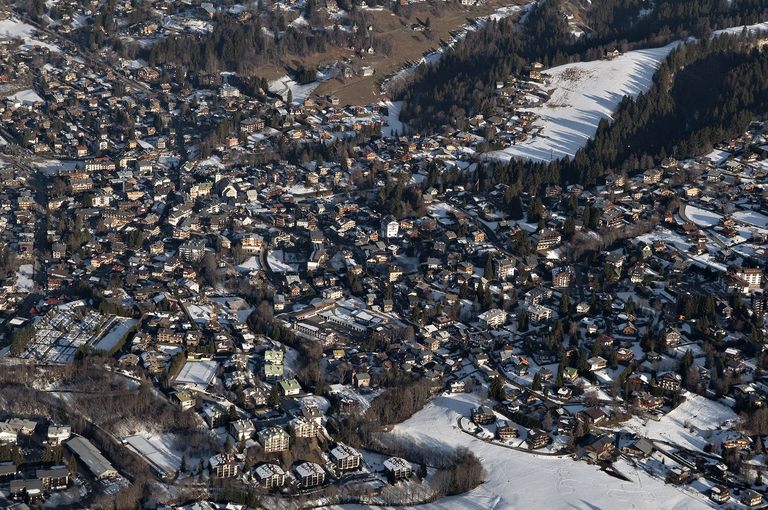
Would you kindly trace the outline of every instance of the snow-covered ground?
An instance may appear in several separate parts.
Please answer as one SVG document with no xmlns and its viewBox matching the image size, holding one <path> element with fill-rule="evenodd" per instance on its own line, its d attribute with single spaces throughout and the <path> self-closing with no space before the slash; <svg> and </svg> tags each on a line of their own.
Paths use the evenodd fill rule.
<svg viewBox="0 0 768 510">
<path fill-rule="evenodd" d="M 292 104 L 302 104 L 320 84 L 318 80 L 302 85 L 298 83 L 288 76 L 284 76 L 269 83 L 268 88 L 270 92 L 278 94 L 286 101 L 288 100 L 288 92 L 290 91 L 292 95 Z"/>
<path fill-rule="evenodd" d="M 117 346 L 119 341 L 139 322 L 136 319 L 126 318 L 124 319 L 118 319 L 113 327 L 99 341 L 94 344 L 94 349 L 110 352 Z"/>
<path fill-rule="evenodd" d="M 30 25 L 12 18 L 0 20 L 0 38 L 18 38 L 23 40 L 22 49 L 30 49 L 35 46 L 45 47 L 52 51 L 61 51 L 57 46 L 44 42 L 34 38 L 36 29 Z"/>
<path fill-rule="evenodd" d="M 123 441 L 131 449 L 135 451 L 146 459 L 158 472 L 163 473 L 173 474 L 180 468 L 182 454 L 173 450 L 172 445 L 171 436 L 164 435 L 162 436 L 145 434 L 137 434 L 124 438 Z"/>
<path fill-rule="evenodd" d="M 282 250 L 273 250 L 268 252 L 267 257 L 267 263 L 272 271 L 276 273 L 295 272 L 297 271 L 297 268 L 289 264 L 284 261 L 284 255 Z"/>
<path fill-rule="evenodd" d="M 689 205 L 685 207 L 685 214 L 688 219 L 699 227 L 712 227 L 720 223 L 722 216 L 716 213 L 697 207 Z"/>
<path fill-rule="evenodd" d="M 545 71 L 551 78 L 544 88 L 552 93 L 550 99 L 541 106 L 526 109 L 541 116 L 533 125 L 544 128 L 540 135 L 502 150 L 489 153 L 489 158 L 507 160 L 514 157 L 540 161 L 548 161 L 574 155 L 594 135 L 601 119 L 609 119 L 624 96 L 634 97 L 650 88 L 653 76 L 663 60 L 681 42 L 675 42 L 662 47 L 632 51 L 610 60 L 600 60 L 562 65 Z"/>
<path fill-rule="evenodd" d="M 740 211 L 732 213 L 732 218 L 737 221 L 741 222 L 761 228 L 768 228 L 768 216 L 755 211 L 745 211 Z"/>
<path fill-rule="evenodd" d="M 727 34 L 738 35 L 745 31 L 745 29 L 750 36 L 757 34 L 768 32 L 768 21 L 764 22 L 751 25 L 743 26 L 739 26 L 718 30 L 712 33 L 714 35 Z"/>
<path fill-rule="evenodd" d="M 27 89 L 15 93 L 15 94 L 8 96 L 8 99 L 14 100 L 19 102 L 23 104 L 33 104 L 37 102 L 45 102 L 33 89 Z"/>
<path fill-rule="evenodd" d="M 702 450 L 708 442 L 717 442 L 717 435 L 721 430 L 731 428 L 723 425 L 737 419 L 737 415 L 729 407 L 701 396 L 690 393 L 686 395 L 687 400 L 669 413 L 662 417 L 660 421 L 648 420 L 645 424 L 641 419 L 636 417 L 626 423 L 624 427 L 651 439 L 666 441 L 691 449 Z"/>
<path fill-rule="evenodd" d="M 34 273 L 33 264 L 22 264 L 19 268 L 16 274 L 16 284 L 15 282 L 16 291 L 22 293 L 27 292 L 27 293 L 32 291 L 34 287 L 33 277 Z"/>
<path fill-rule="evenodd" d="M 386 119 L 387 126 L 382 126 L 382 136 L 393 136 L 395 133 L 401 136 L 404 132 L 404 126 L 399 118 L 403 103 L 402 101 L 396 101 L 394 102 L 388 101 L 384 104 L 388 107 L 388 115 Z"/>
<path fill-rule="evenodd" d="M 257 271 L 261 269 L 260 261 L 257 256 L 252 256 L 244 262 L 236 267 L 238 271 L 248 273 L 252 271 Z"/>
<path fill-rule="evenodd" d="M 468 416 L 471 409 L 480 403 L 479 396 L 467 394 L 441 395 L 410 419 L 395 428 L 394 433 L 407 435 L 425 446 L 435 449 L 465 446 L 477 455 L 486 470 L 486 482 L 466 494 L 440 499 L 434 503 L 412 507 L 423 510 L 452 509 L 472 510 L 541 508 L 551 510 L 612 508 L 657 509 L 684 509 L 709 508 L 705 496 L 681 490 L 628 465 L 622 466 L 621 471 L 634 482 L 626 482 L 610 476 L 596 467 L 583 462 L 577 462 L 568 457 L 542 457 L 487 443 L 460 431 L 457 426 L 459 416 Z M 360 505 L 345 505 L 345 509 L 362 509 Z"/>
</svg>

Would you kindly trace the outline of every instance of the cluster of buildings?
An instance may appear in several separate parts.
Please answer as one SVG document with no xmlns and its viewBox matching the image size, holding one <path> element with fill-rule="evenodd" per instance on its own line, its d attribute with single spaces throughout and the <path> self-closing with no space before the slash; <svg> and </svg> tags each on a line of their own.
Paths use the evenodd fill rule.
<svg viewBox="0 0 768 510">
<path fill-rule="evenodd" d="M 108 484 L 126 482 L 99 450 L 87 439 L 73 433 L 70 426 L 17 418 L 12 418 L 0 423 L 0 450 L 4 459 L 0 462 L 0 484 L 7 499 L 0 498 L 0 503 L 13 508 L 23 504 L 40 505 L 54 494 L 76 486 L 85 494 L 90 493 L 91 488 L 80 473 L 87 473 L 88 478 Z"/>
<path fill-rule="evenodd" d="M 36 61 L 31 83 L 20 65 L 7 79 L 34 92 L 0 101 L 5 141 L 0 196 L 0 295 L 9 360 L 34 364 L 66 364 L 93 354 L 111 355 L 124 374 L 149 378 L 166 398 L 232 439 L 206 462 L 212 476 L 254 481 L 265 489 L 321 487 L 365 468 L 363 453 L 335 440 L 325 429 L 328 420 L 363 413 L 393 373 L 429 381 L 433 390 L 470 391 L 474 383 L 489 382 L 494 403 L 476 410 L 471 419 L 492 436 L 531 450 L 566 450 L 600 463 L 623 448 L 601 428 L 636 415 L 661 420 L 691 391 L 752 416 L 766 403 L 765 339 L 768 143 L 761 123 L 702 159 L 664 162 L 634 176 L 615 174 L 598 187 L 549 185 L 537 195 L 498 182 L 477 194 L 475 148 L 491 125 L 511 140 L 522 140 L 529 117 L 476 119 L 476 131 L 424 136 L 392 136 L 396 128 L 385 105 L 341 106 L 334 97 L 314 97 L 295 105 L 264 90 L 246 91 L 227 75 L 187 75 L 165 67 L 96 65 L 63 47 L 24 45 L 0 54 L 5 70 L 19 59 Z M 110 462 L 81 437 L 64 443 L 96 478 L 116 476 Z M 522 81 L 500 84 L 499 94 L 512 107 L 526 106 L 538 92 Z M 382 464 L 391 481 L 412 475 L 409 461 L 392 457 Z M 734 432 L 762 441 L 763 432 L 734 424 Z M 14 435 L 14 425 L 0 423 L 0 439 Z M 745 461 L 755 446 L 733 447 Z M 626 451 L 648 450 L 640 437 Z M 721 486 L 744 477 L 732 469 Z M 316 352 L 308 371 L 307 350 Z M 150 34 L 152 26 L 130 28 Z"/>
</svg>

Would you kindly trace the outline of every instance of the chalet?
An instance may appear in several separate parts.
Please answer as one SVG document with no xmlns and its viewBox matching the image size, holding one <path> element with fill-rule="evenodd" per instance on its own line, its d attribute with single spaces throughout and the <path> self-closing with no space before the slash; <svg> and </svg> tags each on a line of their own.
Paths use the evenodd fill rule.
<svg viewBox="0 0 768 510">
<path fill-rule="evenodd" d="M 709 496 L 711 500 L 717 503 L 723 503 L 727 502 L 730 498 L 730 496 L 728 488 L 722 485 L 716 485 L 709 490 Z"/>
<path fill-rule="evenodd" d="M 496 422 L 496 432 L 499 439 L 504 440 L 513 439 L 518 437 L 519 433 L 517 428 L 514 424 L 510 424 L 507 420 L 500 420 Z"/>
<path fill-rule="evenodd" d="M 600 356 L 596 356 L 588 359 L 587 363 L 589 370 L 593 372 L 605 369 L 607 365 L 607 360 Z"/>
<path fill-rule="evenodd" d="M 530 449 L 535 449 L 542 448 L 548 444 L 550 439 L 548 434 L 544 431 L 539 429 L 530 429 L 528 432 L 526 441 Z"/>
<path fill-rule="evenodd" d="M 589 425 L 594 425 L 599 426 L 605 424 L 608 420 L 608 416 L 600 408 L 596 407 L 592 407 L 581 411 L 577 414 L 577 418 L 581 421 Z"/>
<path fill-rule="evenodd" d="M 494 422 L 496 418 L 494 413 L 492 409 L 486 405 L 482 405 L 472 410 L 471 417 L 472 422 L 478 425 L 482 425 L 489 424 Z"/>
<path fill-rule="evenodd" d="M 658 387 L 664 390 L 674 392 L 680 391 L 682 384 L 682 379 L 680 375 L 676 373 L 672 372 L 667 372 L 662 374 L 658 377 L 656 382 Z"/>
<path fill-rule="evenodd" d="M 561 234 L 557 231 L 553 229 L 545 229 L 541 231 L 538 237 L 536 248 L 537 251 L 544 251 L 548 250 L 557 246 L 561 243 L 562 239 Z"/>
<path fill-rule="evenodd" d="M 756 507 L 761 505 L 763 501 L 763 496 L 755 490 L 750 489 L 746 489 L 743 495 L 740 500 L 742 504 L 748 507 Z"/>
<path fill-rule="evenodd" d="M 668 484 L 669 483 L 677 485 L 681 485 L 686 483 L 691 480 L 692 476 L 690 469 L 683 467 L 672 467 L 667 473 L 665 480 Z"/>
<path fill-rule="evenodd" d="M 748 437 L 738 433 L 734 432 L 730 432 L 722 441 L 722 447 L 725 449 L 748 450 L 752 447 L 752 440 Z"/>
<path fill-rule="evenodd" d="M 615 453 L 615 446 L 613 438 L 611 435 L 602 435 L 587 443 L 584 449 L 585 456 L 592 462 L 597 462 L 611 459 Z"/>
<path fill-rule="evenodd" d="M 641 438 L 621 448 L 623 453 L 632 457 L 646 458 L 650 456 L 654 449 L 652 442 L 645 438 Z"/>
</svg>

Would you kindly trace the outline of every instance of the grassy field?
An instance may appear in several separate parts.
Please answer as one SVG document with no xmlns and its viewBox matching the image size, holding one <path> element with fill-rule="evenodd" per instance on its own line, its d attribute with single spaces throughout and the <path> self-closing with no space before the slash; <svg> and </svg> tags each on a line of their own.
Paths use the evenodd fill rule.
<svg viewBox="0 0 768 510">
<path fill-rule="evenodd" d="M 500 7 L 526 4 L 527 0 L 491 0 L 478 6 L 462 6 L 459 2 L 412 3 L 409 15 L 396 15 L 388 10 L 368 10 L 372 19 L 373 33 L 380 37 L 390 38 L 392 49 L 389 55 L 377 54 L 358 56 L 350 49 L 334 47 L 323 53 L 304 58 L 293 58 L 285 62 L 283 67 L 271 65 L 260 69 L 257 74 L 271 81 L 287 73 L 286 69 L 300 67 L 322 67 L 337 61 L 344 61 L 354 69 L 364 65 L 374 67 L 375 75 L 366 77 L 357 76 L 344 80 L 338 78 L 321 83 L 314 93 L 321 95 L 337 95 L 342 104 L 367 104 L 384 98 L 380 91 L 379 84 L 386 76 L 398 70 L 406 63 L 419 60 L 425 52 L 439 47 L 441 40 L 449 40 L 451 32 L 458 30 L 471 19 L 489 15 Z M 414 30 L 410 26 L 429 19 L 430 30 L 426 32 Z"/>
</svg>

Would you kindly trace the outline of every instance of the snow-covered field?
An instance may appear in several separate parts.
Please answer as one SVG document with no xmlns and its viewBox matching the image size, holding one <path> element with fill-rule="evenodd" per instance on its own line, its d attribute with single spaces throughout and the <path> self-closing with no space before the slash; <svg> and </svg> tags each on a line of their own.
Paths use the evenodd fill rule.
<svg viewBox="0 0 768 510">
<path fill-rule="evenodd" d="M 34 269 L 32 264 L 22 264 L 19 268 L 16 274 L 16 284 L 15 282 L 16 291 L 21 293 L 33 291 L 34 286 L 33 276 L 34 274 Z"/>
<path fill-rule="evenodd" d="M 272 271 L 276 273 L 294 272 L 298 269 L 290 264 L 289 264 L 284 261 L 284 256 L 282 250 L 273 250 L 268 252 L 267 259 L 267 263 Z"/>
<path fill-rule="evenodd" d="M 270 92 L 278 94 L 286 101 L 288 100 L 288 92 L 291 92 L 293 104 L 303 104 L 304 102 L 319 85 L 320 81 L 314 81 L 307 84 L 301 85 L 288 76 L 284 76 L 269 83 L 268 88 Z"/>
<path fill-rule="evenodd" d="M 244 262 L 237 266 L 237 271 L 247 273 L 253 271 L 257 271 L 261 269 L 260 261 L 257 256 L 252 256 Z"/>
<path fill-rule="evenodd" d="M 686 395 L 687 400 L 658 421 L 648 420 L 646 424 L 636 417 L 626 423 L 625 427 L 651 439 L 666 441 L 691 449 L 702 450 L 708 441 L 717 443 L 716 438 L 723 424 L 738 419 L 732 408 L 698 395 L 690 393 Z"/>
<path fill-rule="evenodd" d="M 386 119 L 387 125 L 382 127 L 382 136 L 393 136 L 396 132 L 399 136 L 404 133 L 404 125 L 399 119 L 399 118 L 403 103 L 402 101 L 394 101 L 396 102 L 386 101 L 386 105 L 388 109 L 388 115 Z"/>
<path fill-rule="evenodd" d="M 126 318 L 121 320 L 117 320 L 113 328 L 102 337 L 94 346 L 95 349 L 110 352 L 117 346 L 119 341 L 139 322 L 136 319 Z"/>
<path fill-rule="evenodd" d="M 26 89 L 15 93 L 15 94 L 8 96 L 8 99 L 14 100 L 19 102 L 23 104 L 33 104 L 37 102 L 45 102 L 34 90 L 30 89 Z"/>
<path fill-rule="evenodd" d="M 145 458 L 158 472 L 162 473 L 173 474 L 180 468 L 181 462 L 181 456 L 178 452 L 174 452 L 171 446 L 170 436 L 161 436 L 141 434 L 137 434 L 122 439 L 124 442 L 131 449 L 135 451 Z"/>
<path fill-rule="evenodd" d="M 421 510 L 454 509 L 470 510 L 539 509 L 555 510 L 632 508 L 637 509 L 684 509 L 709 508 L 705 496 L 681 490 L 630 466 L 622 466 L 621 471 L 634 482 L 626 482 L 610 476 L 596 467 L 564 457 L 544 457 L 516 451 L 484 442 L 460 431 L 457 427 L 458 417 L 469 415 L 471 408 L 480 404 L 480 399 L 476 395 L 457 394 L 440 396 L 413 417 L 395 428 L 396 434 L 405 434 L 431 448 L 466 446 L 482 461 L 486 471 L 486 482 L 466 494 L 442 499 L 430 504 L 413 507 Z M 346 509 L 362 509 L 357 505 L 346 505 Z"/>
<path fill-rule="evenodd" d="M 720 223 L 722 216 L 716 213 L 697 207 L 689 205 L 685 207 L 685 214 L 688 219 L 699 227 L 712 227 Z"/>
<path fill-rule="evenodd" d="M 34 38 L 36 29 L 30 25 L 11 18 L 10 19 L 0 20 L 0 38 L 18 38 L 23 40 L 22 49 L 30 49 L 34 46 L 38 46 L 45 47 L 52 51 L 61 51 L 58 47 L 52 44 L 46 43 Z"/>
<path fill-rule="evenodd" d="M 595 134 L 599 122 L 604 118 L 609 119 L 624 96 L 634 97 L 650 88 L 653 76 L 660 64 L 680 42 L 675 42 L 662 47 L 628 52 L 611 60 L 600 60 L 563 65 L 549 69 L 545 73 L 551 76 L 551 80 L 545 87 L 552 94 L 550 100 L 541 106 L 527 109 L 538 114 L 540 118 L 533 125 L 543 127 L 541 135 L 499 151 L 489 153 L 489 158 L 505 160 L 512 158 L 522 158 L 539 161 L 548 161 L 574 155 Z"/>
<path fill-rule="evenodd" d="M 718 30 L 713 33 L 713 35 L 727 34 L 736 35 L 740 35 L 745 29 L 750 36 L 753 35 L 768 32 L 768 22 L 764 22 L 745 26 L 739 26 Z"/>
<path fill-rule="evenodd" d="M 732 213 L 732 218 L 737 221 L 741 222 L 761 228 L 768 228 L 768 216 L 755 211 L 745 211 L 740 211 Z"/>
</svg>

